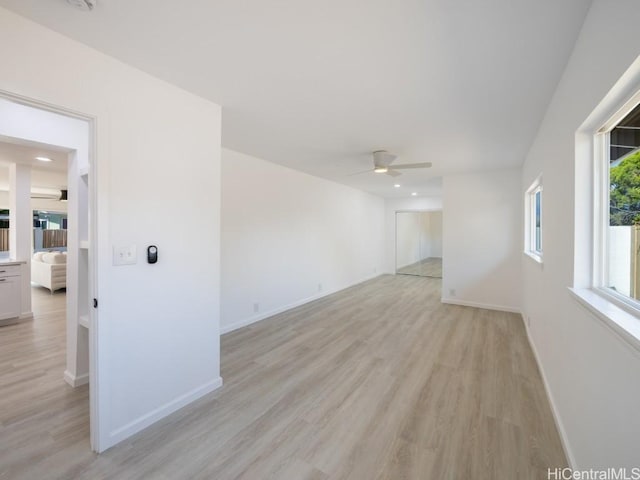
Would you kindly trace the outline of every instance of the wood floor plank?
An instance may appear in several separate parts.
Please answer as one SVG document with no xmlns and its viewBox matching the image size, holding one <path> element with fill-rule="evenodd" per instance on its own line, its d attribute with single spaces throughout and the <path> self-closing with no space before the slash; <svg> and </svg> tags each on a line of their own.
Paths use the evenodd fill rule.
<svg viewBox="0 0 640 480">
<path fill-rule="evenodd" d="M 388 479 L 459 479 L 546 478 L 546 468 L 567 466 L 543 385 L 520 317 L 514 314 L 441 304 L 440 279 L 400 275 L 384 275 L 225 335 L 221 339 L 223 387 L 98 456 L 89 451 L 88 387 L 70 388 L 62 380 L 65 358 L 64 292 L 52 295 L 34 290 L 34 310 L 38 312 L 34 321 L 0 328 L 0 479 L 256 479 L 301 480 Z"/>
</svg>

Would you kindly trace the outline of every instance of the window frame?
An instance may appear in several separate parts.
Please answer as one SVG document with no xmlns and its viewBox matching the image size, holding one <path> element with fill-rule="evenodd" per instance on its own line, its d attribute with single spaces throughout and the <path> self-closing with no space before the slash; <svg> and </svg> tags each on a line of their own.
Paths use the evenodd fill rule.
<svg viewBox="0 0 640 480">
<path fill-rule="evenodd" d="M 629 113 L 640 105 L 640 89 L 618 109 L 593 135 L 593 170 L 594 174 L 593 197 L 593 250 L 592 289 L 599 295 L 640 320 L 640 300 L 619 293 L 607 286 L 608 282 L 608 272 L 610 207 L 609 203 L 610 197 L 610 133 Z"/>
<path fill-rule="evenodd" d="M 594 108 L 574 133 L 574 191 L 573 226 L 574 230 L 573 247 L 573 282 L 568 291 L 577 304 L 591 313 L 591 317 L 616 335 L 633 354 L 640 356 L 640 312 L 636 306 L 602 288 L 605 256 L 605 230 L 601 228 L 603 215 L 608 215 L 609 205 L 603 203 L 602 198 L 608 199 L 609 181 L 608 175 L 609 165 L 605 170 L 602 158 L 605 138 L 601 134 L 614 127 L 640 102 L 640 58 L 637 58 Z M 606 172 L 606 183 L 601 179 Z"/>
<path fill-rule="evenodd" d="M 525 192 L 525 238 L 524 253 L 535 261 L 541 264 L 543 263 L 543 253 L 544 251 L 542 238 L 543 238 L 542 232 L 543 204 L 543 186 L 542 175 L 539 175 Z M 540 221 L 540 249 L 537 248 L 536 223 L 538 216 Z M 536 195 L 540 194 L 540 207 L 539 216 L 537 215 L 536 206 Z"/>
</svg>

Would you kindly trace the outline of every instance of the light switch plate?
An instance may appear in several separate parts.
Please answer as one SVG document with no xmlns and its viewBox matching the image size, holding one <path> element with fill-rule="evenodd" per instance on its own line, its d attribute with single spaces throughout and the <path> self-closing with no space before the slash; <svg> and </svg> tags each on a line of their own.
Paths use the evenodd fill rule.
<svg viewBox="0 0 640 480">
<path fill-rule="evenodd" d="M 137 264 L 137 258 L 136 245 L 130 245 L 126 246 L 113 246 L 113 265 L 115 266 L 128 265 Z"/>
</svg>

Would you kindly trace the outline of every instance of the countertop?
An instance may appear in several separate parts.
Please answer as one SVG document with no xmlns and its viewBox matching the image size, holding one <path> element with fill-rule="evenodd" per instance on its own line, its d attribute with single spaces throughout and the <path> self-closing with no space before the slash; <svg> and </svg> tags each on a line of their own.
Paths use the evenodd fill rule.
<svg viewBox="0 0 640 480">
<path fill-rule="evenodd" d="M 24 264 L 27 262 L 25 261 L 16 260 L 6 259 L 0 259 L 0 265 L 10 266 L 11 265 L 19 265 Z"/>
</svg>

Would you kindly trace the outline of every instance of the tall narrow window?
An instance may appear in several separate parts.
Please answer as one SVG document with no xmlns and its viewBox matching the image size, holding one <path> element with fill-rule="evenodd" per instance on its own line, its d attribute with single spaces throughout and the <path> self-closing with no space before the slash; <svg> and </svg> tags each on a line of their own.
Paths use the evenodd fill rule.
<svg viewBox="0 0 640 480">
<path fill-rule="evenodd" d="M 542 177 L 538 177 L 528 189 L 525 196 L 525 211 L 526 215 L 525 232 L 525 253 L 532 257 L 538 262 L 542 262 L 543 247 L 542 244 L 542 194 L 543 190 L 542 183 Z"/>
</svg>

